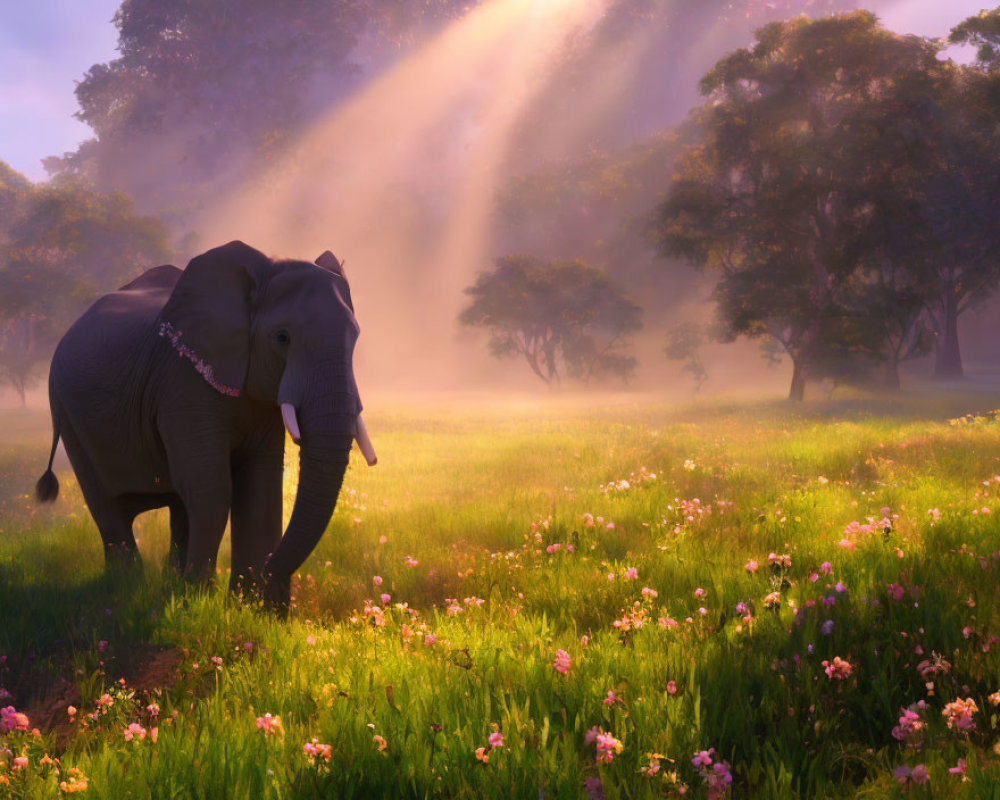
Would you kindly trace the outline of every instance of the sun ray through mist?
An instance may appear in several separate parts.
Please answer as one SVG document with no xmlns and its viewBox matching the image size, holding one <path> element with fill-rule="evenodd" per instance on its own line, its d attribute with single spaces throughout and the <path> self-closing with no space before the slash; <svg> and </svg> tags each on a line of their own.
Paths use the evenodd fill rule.
<svg viewBox="0 0 1000 800">
<path fill-rule="evenodd" d="M 570 35 L 596 24 L 607 0 L 493 0 L 478 7 L 323 118 L 278 162 L 250 177 L 232 199 L 208 218 L 202 229 L 214 242 L 240 237 L 269 252 L 302 255 L 331 248 L 347 259 L 365 335 L 359 345 L 358 368 L 363 378 L 403 387 L 414 381 L 450 382 L 459 370 L 465 379 L 469 373 L 467 348 L 453 336 L 464 285 L 496 255 L 489 252 L 490 215 L 514 127 L 551 75 L 551 65 Z"/>
</svg>

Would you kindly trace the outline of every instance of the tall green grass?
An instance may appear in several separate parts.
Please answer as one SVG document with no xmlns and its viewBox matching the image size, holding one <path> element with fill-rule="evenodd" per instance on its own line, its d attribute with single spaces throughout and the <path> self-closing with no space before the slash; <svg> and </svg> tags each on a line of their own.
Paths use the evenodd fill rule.
<svg viewBox="0 0 1000 800">
<path fill-rule="evenodd" d="M 164 513 L 148 514 L 138 525 L 143 572 L 105 575 L 98 535 L 65 466 L 59 471 L 64 491 L 55 509 L 36 509 L 26 496 L 48 453 L 42 424 L 1 451 L 0 684 L 38 730 L 0 732 L 0 797 L 55 797 L 76 768 L 90 797 L 587 797 L 933 797 L 1000 797 L 998 712 L 1000 625 L 1000 424 L 988 417 L 953 425 L 948 419 L 999 404 L 989 396 L 948 395 L 926 400 L 858 400 L 805 406 L 536 403 L 382 408 L 368 413 L 381 463 L 371 471 L 354 461 L 330 529 L 298 577 L 293 614 L 287 624 L 237 602 L 221 588 L 195 590 L 162 567 L 169 533 Z M 714 790 L 691 758 L 708 749 L 733 780 Z M 903 709 L 921 702 L 920 728 L 905 743 L 892 735 Z M 947 727 L 946 704 L 973 699 L 971 728 Z M 599 760 L 593 729 L 611 734 L 621 744 Z M 928 783 L 900 782 L 893 770 L 925 767 Z M 302 750 L 313 739 L 330 746 L 329 763 Z M 851 664 L 843 681 L 826 674 L 835 657 Z M 256 720 L 278 714 L 282 730 L 266 735 Z M 558 649 L 570 657 L 565 675 L 555 668 Z M 504 744 L 491 749 L 488 738 L 499 731 Z M 964 759 L 965 775 L 950 773 Z"/>
</svg>

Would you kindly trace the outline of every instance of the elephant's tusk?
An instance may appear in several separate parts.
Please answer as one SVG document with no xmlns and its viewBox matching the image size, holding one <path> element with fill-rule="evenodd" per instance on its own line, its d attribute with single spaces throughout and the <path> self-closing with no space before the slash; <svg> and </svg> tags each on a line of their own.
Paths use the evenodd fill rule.
<svg viewBox="0 0 1000 800">
<path fill-rule="evenodd" d="M 297 444 L 300 442 L 301 436 L 297 420 L 295 409 L 293 405 L 289 403 L 281 403 L 281 409 L 282 417 L 286 428 L 293 441 Z"/>
<path fill-rule="evenodd" d="M 359 414 L 356 421 L 356 433 L 355 437 L 359 447 L 369 466 L 374 466 L 377 462 L 377 457 L 370 439 L 365 424 Z"/>
</svg>

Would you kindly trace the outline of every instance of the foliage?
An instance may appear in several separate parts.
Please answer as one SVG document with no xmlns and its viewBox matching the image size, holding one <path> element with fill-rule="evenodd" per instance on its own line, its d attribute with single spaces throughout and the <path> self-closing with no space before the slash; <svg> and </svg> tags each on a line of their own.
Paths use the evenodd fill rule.
<svg viewBox="0 0 1000 800">
<path fill-rule="evenodd" d="M 664 351 L 667 358 L 684 362 L 682 368 L 682 372 L 689 372 L 695 381 L 695 392 L 699 391 L 702 385 L 708 380 L 709 376 L 700 353 L 700 349 L 704 341 L 704 332 L 702 326 L 692 323 L 681 323 L 674 326 L 668 331 Z"/>
<path fill-rule="evenodd" d="M 21 395 L 43 372 L 41 365 L 66 327 L 98 294 L 114 289 L 144 269 L 169 260 L 170 252 L 165 228 L 156 218 L 137 215 L 130 200 L 121 194 L 103 195 L 66 180 L 35 186 L 0 161 L 0 283 L 0 378 L 10 382 Z"/>
<path fill-rule="evenodd" d="M 995 254 L 996 169 L 983 167 L 995 158 L 986 140 L 962 116 L 967 76 L 951 63 L 937 61 L 938 43 L 888 32 L 867 11 L 809 21 L 805 17 L 760 28 L 755 45 L 724 57 L 701 81 L 709 102 L 694 112 L 693 122 L 701 126 L 701 142 L 687 154 L 652 231 L 665 253 L 721 272 L 716 291 L 718 316 L 729 336 L 767 336 L 778 342 L 794 362 L 791 398 L 802 398 L 806 377 L 848 377 L 864 371 L 864 363 L 885 365 L 885 382 L 898 387 L 898 363 L 930 349 L 932 321 L 940 342 L 957 341 L 956 318 L 969 301 L 986 298 L 1000 276 Z M 940 315 L 924 316 L 940 306 Z"/>
<path fill-rule="evenodd" d="M 181 225 L 244 172 L 246 164 L 268 162 L 311 121 L 354 88 L 363 67 L 358 58 L 401 47 L 408 33 L 463 12 L 467 4 L 451 0 L 391 0 L 295 0 L 277 5 L 267 0 L 214 0 L 194 3 L 183 0 L 125 0 L 115 14 L 119 56 L 111 62 L 92 65 L 77 86 L 78 118 L 92 129 L 95 137 L 63 157 L 45 161 L 50 173 L 85 179 L 101 189 L 123 191 L 135 198 L 141 207 L 155 210 Z M 367 37 L 365 53 L 355 52 L 362 37 Z"/>
<path fill-rule="evenodd" d="M 954 28 L 949 35 L 949 42 L 953 44 L 965 44 L 977 47 L 977 58 L 978 66 L 985 71 L 993 71 L 1000 68 L 1000 8 L 988 11 L 984 9 L 976 16 L 968 18 Z"/>
<path fill-rule="evenodd" d="M 332 525 L 296 582 L 296 607 L 287 625 L 227 598 L 225 574 L 208 592 L 184 586 L 164 568 L 170 531 L 164 514 L 142 516 L 138 524 L 145 574 L 104 576 L 101 541 L 69 476 L 59 505 L 42 510 L 20 497 L 48 453 L 48 434 L 40 424 L 20 448 L 0 447 L 0 495 L 9 497 L 0 545 L 0 645 L 3 704 L 29 715 L 29 725 L 0 732 L 0 796 L 54 798 L 76 768 L 95 797 L 538 797 L 581 798 L 599 781 L 608 796 L 701 798 L 709 792 L 695 755 L 730 764 L 732 798 L 989 797 L 1000 779 L 995 693 L 1000 689 L 997 533 L 996 420 L 951 426 L 947 419 L 997 406 L 996 396 L 981 394 L 903 400 L 851 400 L 791 410 L 782 404 L 682 407 L 509 404 L 372 410 L 369 422 L 394 457 L 371 471 L 353 468 Z M 930 784 L 901 786 L 893 772 L 924 765 Z M 972 699 L 977 708 L 963 729 L 954 702 Z M 617 739 L 598 750 L 593 728 Z M 922 727 L 899 721 L 911 707 Z"/>
<path fill-rule="evenodd" d="M 480 273 L 475 283 L 465 290 L 472 300 L 459 317 L 464 325 L 486 327 L 490 335 L 490 349 L 496 357 L 523 356 L 534 373 L 548 384 L 559 383 L 561 369 L 569 376 L 587 382 L 610 374 L 626 380 L 635 367 L 635 360 L 627 351 L 630 336 L 641 328 L 640 311 L 605 274 L 581 261 L 556 259 L 547 263 L 526 254 L 500 257 L 492 269 Z"/>
</svg>

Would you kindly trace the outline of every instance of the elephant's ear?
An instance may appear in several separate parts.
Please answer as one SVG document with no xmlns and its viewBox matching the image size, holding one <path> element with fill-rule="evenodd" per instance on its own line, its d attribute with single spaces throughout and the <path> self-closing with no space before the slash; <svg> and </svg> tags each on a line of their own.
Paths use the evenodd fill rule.
<svg viewBox="0 0 1000 800">
<path fill-rule="evenodd" d="M 206 381 L 223 395 L 237 396 L 241 393 L 248 367 L 250 343 L 251 313 L 254 295 L 269 273 L 272 263 L 264 254 L 239 241 L 234 241 L 193 258 L 180 277 L 160 316 L 158 333 L 169 340 L 179 355 L 190 360 Z"/>
<path fill-rule="evenodd" d="M 330 273 L 334 276 L 336 286 L 342 298 L 350 309 L 354 311 L 349 285 L 342 264 L 331 251 L 327 250 L 318 257 L 314 263 Z"/>
</svg>

